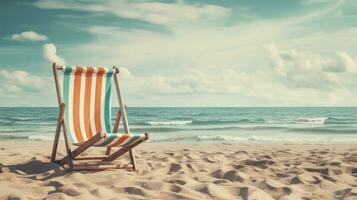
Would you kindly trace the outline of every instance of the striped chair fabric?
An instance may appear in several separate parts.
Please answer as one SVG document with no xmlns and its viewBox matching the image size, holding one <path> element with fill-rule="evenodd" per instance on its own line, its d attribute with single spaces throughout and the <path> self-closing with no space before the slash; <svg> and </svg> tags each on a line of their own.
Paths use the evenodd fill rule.
<svg viewBox="0 0 357 200">
<path fill-rule="evenodd" d="M 140 139 L 145 138 L 145 134 L 117 133 L 112 133 L 111 124 L 111 92 L 114 70 L 101 67 L 90 67 L 73 66 L 69 67 L 64 67 L 63 82 L 63 95 L 65 106 L 65 119 L 71 143 L 75 145 L 80 145 L 101 131 L 104 135 L 103 139 L 99 140 L 94 146 L 101 146 L 114 147 L 119 146 L 124 147 L 134 143 Z"/>
</svg>

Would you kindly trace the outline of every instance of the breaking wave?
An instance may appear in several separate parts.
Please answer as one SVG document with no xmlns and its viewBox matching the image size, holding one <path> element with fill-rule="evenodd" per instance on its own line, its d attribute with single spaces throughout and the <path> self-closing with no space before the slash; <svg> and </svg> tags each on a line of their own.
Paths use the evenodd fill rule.
<svg viewBox="0 0 357 200">
<path fill-rule="evenodd" d="M 162 125 L 167 126 L 172 126 L 183 125 L 192 124 L 192 120 L 189 120 L 185 121 L 151 121 L 145 122 L 145 124 L 154 126 L 158 126 Z"/>
<path fill-rule="evenodd" d="M 304 117 L 296 119 L 297 124 L 298 123 L 307 124 L 322 125 L 325 124 L 325 123 L 328 118 L 329 117 L 322 117 L 306 118 L 302 118 Z"/>
</svg>

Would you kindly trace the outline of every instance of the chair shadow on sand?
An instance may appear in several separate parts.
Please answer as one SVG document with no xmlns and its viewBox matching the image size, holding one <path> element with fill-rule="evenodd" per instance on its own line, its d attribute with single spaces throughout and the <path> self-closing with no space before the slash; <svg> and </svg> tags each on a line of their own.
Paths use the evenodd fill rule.
<svg viewBox="0 0 357 200">
<path fill-rule="evenodd" d="M 40 160 L 34 159 L 32 159 L 25 163 L 11 165 L 7 165 L 7 166 L 0 163 L 0 173 L 3 173 L 7 171 L 21 175 L 31 179 L 36 180 L 46 181 L 56 177 L 63 176 L 69 173 L 68 172 L 68 171 L 59 165 L 57 164 L 46 162 Z"/>
<path fill-rule="evenodd" d="M 9 165 L 5 165 L 1 163 L 0 164 L 0 174 L 6 172 L 16 173 L 16 174 L 24 176 L 25 178 L 29 178 L 33 180 L 47 181 L 53 178 L 63 176 L 69 175 L 74 173 L 87 174 L 97 173 L 101 171 L 69 171 L 62 166 L 58 164 L 44 161 L 33 158 L 27 162 L 19 164 Z M 121 169 L 126 171 L 128 167 L 124 164 Z"/>
</svg>

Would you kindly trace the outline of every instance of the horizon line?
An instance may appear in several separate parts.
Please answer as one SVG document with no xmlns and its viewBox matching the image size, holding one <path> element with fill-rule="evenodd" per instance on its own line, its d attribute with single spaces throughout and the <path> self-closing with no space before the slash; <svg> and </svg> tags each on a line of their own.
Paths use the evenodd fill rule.
<svg viewBox="0 0 357 200">
<path fill-rule="evenodd" d="M 357 108 L 357 106 L 128 106 L 128 108 Z M 0 106 L 0 108 L 58 108 L 58 106 Z M 119 106 L 112 106 L 112 108 L 119 108 Z"/>
</svg>

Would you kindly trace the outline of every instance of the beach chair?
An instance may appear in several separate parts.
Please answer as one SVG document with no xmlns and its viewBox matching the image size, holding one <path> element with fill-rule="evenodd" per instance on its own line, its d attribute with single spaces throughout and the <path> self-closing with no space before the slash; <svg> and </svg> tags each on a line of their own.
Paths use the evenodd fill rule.
<svg viewBox="0 0 357 200">
<path fill-rule="evenodd" d="M 51 157 L 51 161 L 65 166 L 70 170 L 101 170 L 117 168 L 122 168 L 136 170 L 135 157 L 132 149 L 148 139 L 148 134 L 131 134 L 129 128 L 126 113 L 126 108 L 120 92 L 118 76 L 119 70 L 116 66 L 111 69 L 101 67 L 92 67 L 70 66 L 72 67 L 59 66 L 53 63 L 53 71 L 59 107 L 59 113 Z M 114 83 L 120 108 L 117 113 L 113 128 L 111 130 L 111 90 L 113 81 Z M 106 147 L 105 155 L 101 156 L 84 157 L 79 155 L 92 146 Z M 56 160 L 57 149 L 61 130 L 63 131 L 64 140 L 66 149 L 66 156 L 59 160 Z M 124 165 L 113 165 L 110 162 L 128 152 L 132 164 Z M 117 133 L 121 119 L 123 125 L 124 133 Z M 63 71 L 63 80 L 61 85 L 57 71 Z M 120 147 L 117 151 L 111 153 L 111 149 L 115 147 Z M 79 146 L 73 150 L 70 149 L 72 145 Z M 80 163 L 75 165 L 75 161 Z"/>
</svg>

